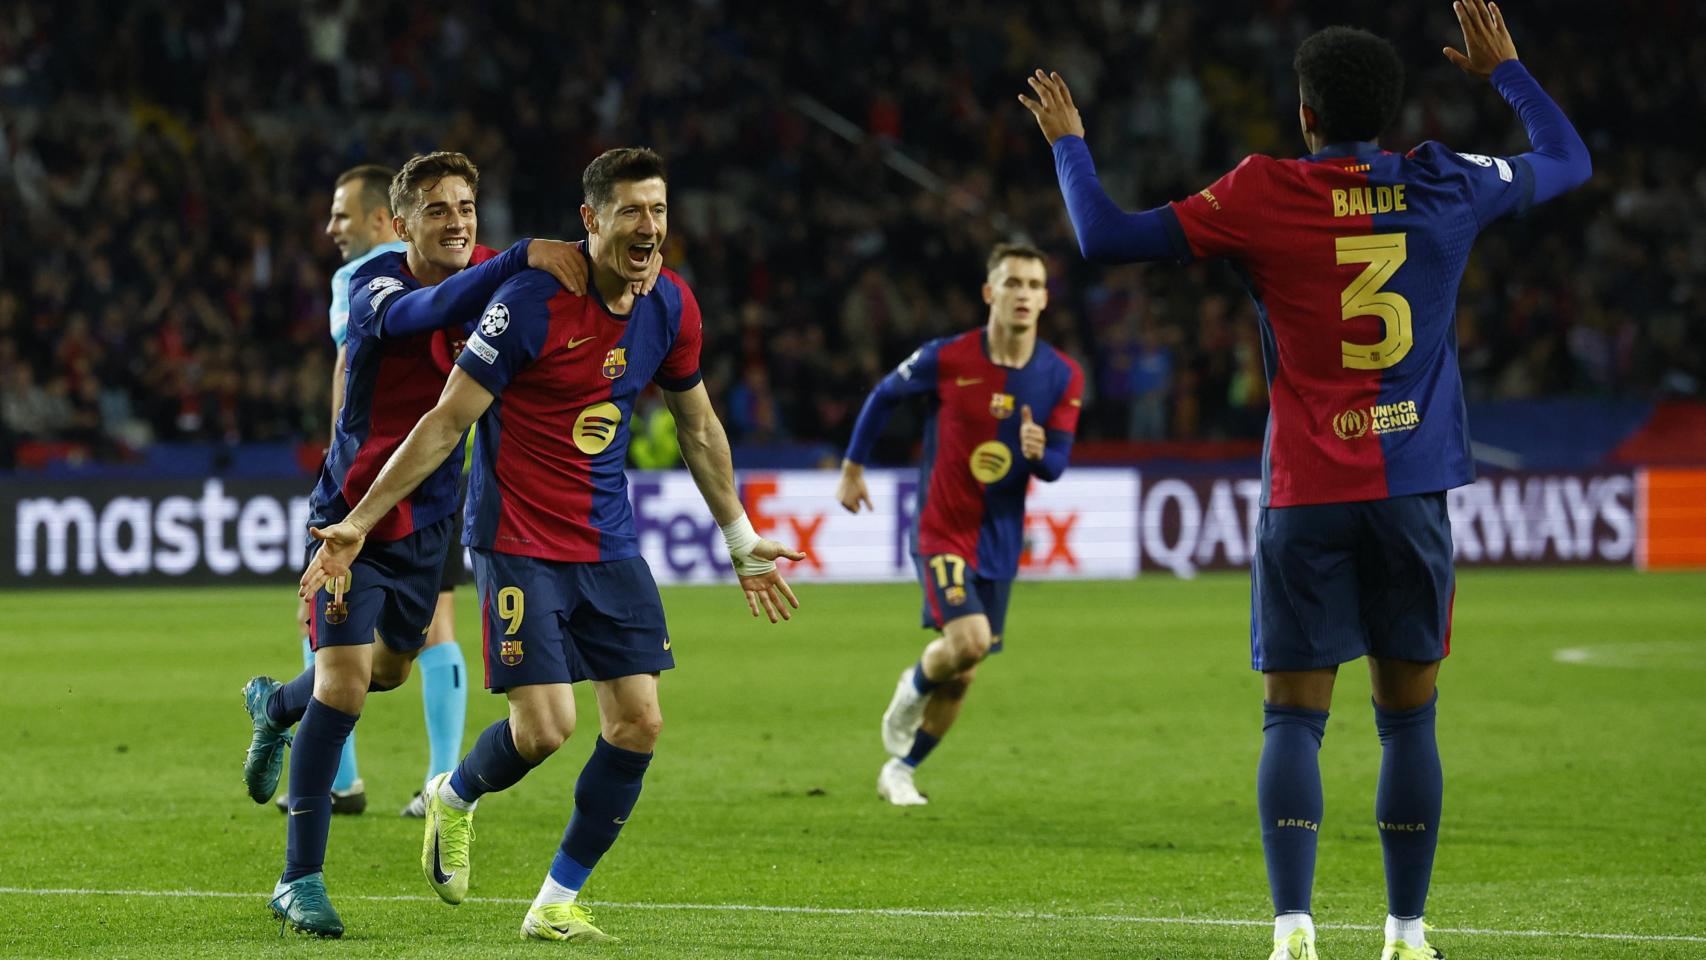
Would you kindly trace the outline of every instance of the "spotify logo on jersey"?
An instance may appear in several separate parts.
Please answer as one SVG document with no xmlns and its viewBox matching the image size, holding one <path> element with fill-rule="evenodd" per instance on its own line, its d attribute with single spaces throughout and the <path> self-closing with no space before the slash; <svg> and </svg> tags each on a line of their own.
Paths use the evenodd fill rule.
<svg viewBox="0 0 1706 960">
<path fill-rule="evenodd" d="M 1012 453 L 1006 445 L 999 441 L 987 441 L 974 448 L 970 458 L 970 471 L 979 482 L 986 484 L 994 483 L 1006 476 L 1012 465 Z"/>
<path fill-rule="evenodd" d="M 573 429 L 573 440 L 578 449 L 587 454 L 594 455 L 603 452 L 615 440 L 622 418 L 622 412 L 614 403 L 604 402 L 587 408 L 578 416 Z"/>
</svg>

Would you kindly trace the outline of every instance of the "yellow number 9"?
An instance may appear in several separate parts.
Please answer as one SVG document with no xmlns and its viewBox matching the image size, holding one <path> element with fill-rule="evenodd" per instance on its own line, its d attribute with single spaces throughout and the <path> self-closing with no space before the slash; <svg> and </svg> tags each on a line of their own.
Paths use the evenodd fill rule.
<svg viewBox="0 0 1706 960">
<path fill-rule="evenodd" d="M 505 635 L 513 635 L 519 630 L 524 616 L 524 593 L 519 587 L 503 587 L 498 594 L 498 611 L 500 618 L 508 622 Z"/>
</svg>

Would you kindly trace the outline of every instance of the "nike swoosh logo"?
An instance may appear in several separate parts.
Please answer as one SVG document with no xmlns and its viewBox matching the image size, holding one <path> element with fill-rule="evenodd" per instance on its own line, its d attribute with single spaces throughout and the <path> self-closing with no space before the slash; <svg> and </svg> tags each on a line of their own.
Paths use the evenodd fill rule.
<svg viewBox="0 0 1706 960">
<path fill-rule="evenodd" d="M 618 817 L 613 819 L 613 823 L 619 825 L 626 824 L 628 817 Z"/>
<path fill-rule="evenodd" d="M 962 387 L 977 384 L 982 382 L 982 378 L 978 378 L 956 377 L 956 386 Z"/>
<path fill-rule="evenodd" d="M 566 349 L 572 349 L 591 340 L 596 339 L 596 335 L 582 338 L 569 340 L 566 345 Z"/>
<path fill-rule="evenodd" d="M 304 814 L 310 812 L 306 810 L 291 810 L 289 813 L 290 816 L 295 816 Z"/>
<path fill-rule="evenodd" d="M 548 923 L 546 925 L 559 934 L 568 935 L 573 932 L 573 927 L 561 927 Z"/>
<path fill-rule="evenodd" d="M 445 873 L 442 869 L 440 856 L 439 839 L 435 832 L 433 854 L 433 871 L 435 881 L 441 885 L 451 883 L 455 873 Z"/>
</svg>

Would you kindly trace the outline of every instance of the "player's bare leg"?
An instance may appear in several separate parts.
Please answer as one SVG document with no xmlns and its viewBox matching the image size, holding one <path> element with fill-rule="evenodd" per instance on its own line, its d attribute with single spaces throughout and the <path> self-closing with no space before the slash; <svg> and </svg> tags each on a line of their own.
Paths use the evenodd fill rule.
<svg viewBox="0 0 1706 960">
<path fill-rule="evenodd" d="M 418 659 L 422 703 L 429 749 L 429 760 L 424 783 L 450 771 L 461 757 L 467 706 L 467 672 L 465 659 L 454 635 L 454 592 L 442 589 L 437 598 L 435 612 Z M 426 801 L 423 787 L 399 813 L 405 817 L 425 817 Z M 451 548 L 460 559 L 461 547 L 454 544 Z"/>
<path fill-rule="evenodd" d="M 959 617 L 944 624 L 942 636 L 928 645 L 918 664 L 902 672 L 882 724 L 884 743 L 892 757 L 879 772 L 878 795 L 899 806 L 923 805 L 928 800 L 913 784 L 913 771 L 935 746 L 957 716 L 977 664 L 986 657 L 994 642 L 987 616 L 980 613 Z M 935 722 L 926 729 L 929 717 Z"/>
<path fill-rule="evenodd" d="M 426 809 L 421 868 L 429 885 L 446 903 L 459 904 L 466 897 L 471 869 L 472 824 L 475 805 L 483 795 L 511 787 L 557 750 L 575 732 L 576 714 L 572 690 L 568 683 L 518 685 L 505 690 L 510 714 L 487 727 L 452 772 L 436 776 L 425 786 Z"/>
<path fill-rule="evenodd" d="M 645 773 L 662 728 L 657 672 L 598 681 L 594 684 L 599 710 L 600 736 L 575 785 L 574 809 L 559 849 L 521 928 L 524 938 L 596 943 L 613 939 L 593 925 L 591 914 L 577 902 L 579 893 L 602 856 L 610 849 L 636 806 Z"/>
<path fill-rule="evenodd" d="M 1385 928 L 1388 955 L 1395 955 L 1404 949 L 1424 956 L 1431 955 L 1424 933 L 1423 916 L 1437 842 L 1442 809 L 1443 779 L 1435 734 L 1436 682 L 1440 664 L 1368 657 L 1377 728 L 1382 746 L 1382 760 L 1375 804 L 1375 814 L 1383 851 L 1389 908 Z"/>
<path fill-rule="evenodd" d="M 1305 671 L 1274 671 L 1264 673 L 1264 741 L 1258 773 L 1258 807 L 1261 819 L 1261 833 L 1275 915 L 1275 951 L 1294 940 L 1313 951 L 1314 931 L 1310 908 L 1316 853 L 1323 804 L 1318 755 L 1330 708 L 1337 667 Z"/>
</svg>

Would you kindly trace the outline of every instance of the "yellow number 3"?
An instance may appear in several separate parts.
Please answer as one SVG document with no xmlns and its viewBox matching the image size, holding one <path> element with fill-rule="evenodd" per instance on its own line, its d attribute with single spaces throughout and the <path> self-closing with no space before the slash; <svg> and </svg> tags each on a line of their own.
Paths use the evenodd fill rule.
<svg viewBox="0 0 1706 960">
<path fill-rule="evenodd" d="M 1406 234 L 1396 234 L 1338 237 L 1335 242 L 1337 264 L 1364 263 L 1369 264 L 1341 293 L 1342 321 L 1362 316 L 1375 316 L 1384 322 L 1385 338 L 1378 343 L 1365 345 L 1341 340 L 1342 367 L 1363 370 L 1381 370 L 1397 364 L 1409 353 L 1414 344 L 1411 307 L 1402 295 L 1380 290 L 1407 258 Z"/>
<path fill-rule="evenodd" d="M 519 588 L 511 586 L 502 588 L 498 594 L 498 611 L 500 618 L 508 622 L 505 632 L 506 636 L 516 634 L 520 627 L 524 616 L 524 592 Z"/>
</svg>

